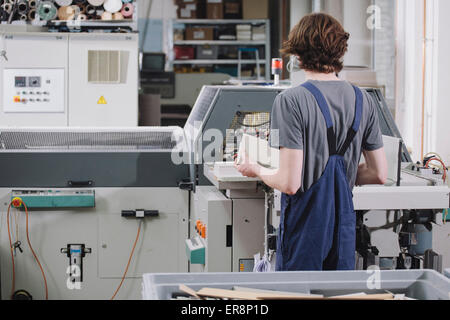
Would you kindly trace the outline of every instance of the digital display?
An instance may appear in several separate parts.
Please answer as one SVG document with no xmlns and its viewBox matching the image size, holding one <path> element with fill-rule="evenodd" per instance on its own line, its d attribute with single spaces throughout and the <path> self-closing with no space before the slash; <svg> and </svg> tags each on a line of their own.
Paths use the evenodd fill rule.
<svg viewBox="0 0 450 320">
<path fill-rule="evenodd" d="M 25 77 L 15 77 L 15 87 L 18 88 L 22 88 L 26 87 L 27 83 L 25 82 L 27 82 L 27 78 Z"/>
</svg>

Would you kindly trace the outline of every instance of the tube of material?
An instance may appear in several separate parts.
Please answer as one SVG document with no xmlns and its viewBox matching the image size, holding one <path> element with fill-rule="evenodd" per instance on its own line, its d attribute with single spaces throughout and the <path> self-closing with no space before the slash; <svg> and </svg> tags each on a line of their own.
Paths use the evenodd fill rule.
<svg viewBox="0 0 450 320">
<path fill-rule="evenodd" d="M 123 5 L 122 0 L 106 0 L 104 3 L 104 7 L 105 11 L 113 13 L 117 12 L 121 10 Z"/>
<path fill-rule="evenodd" d="M 121 11 L 122 15 L 126 18 L 131 18 L 134 12 L 134 5 L 130 3 L 124 5 Z"/>
<path fill-rule="evenodd" d="M 116 13 L 114 13 L 113 16 L 113 20 L 124 20 L 124 15 L 123 17 L 122 13 L 118 12 Z"/>
<path fill-rule="evenodd" d="M 28 20 L 33 21 L 36 19 L 36 11 L 35 9 L 31 9 L 28 13 Z"/>
<path fill-rule="evenodd" d="M 55 0 L 55 2 L 59 5 L 57 6 L 64 7 L 72 5 L 72 2 L 74 1 L 70 0 Z"/>
<path fill-rule="evenodd" d="M 70 6 L 62 6 L 64 7 L 60 7 L 58 11 L 58 19 L 64 21 L 73 20 L 75 16 L 75 12 L 73 8 Z"/>
<path fill-rule="evenodd" d="M 101 20 L 112 20 L 113 18 L 113 14 L 109 12 L 107 12 L 105 11 L 101 16 Z"/>
<path fill-rule="evenodd" d="M 38 10 L 38 14 L 42 20 L 47 21 L 52 20 L 56 18 L 58 14 L 58 11 L 54 3 L 50 1 L 41 1 Z"/>
<path fill-rule="evenodd" d="M 26 14 L 28 11 L 28 2 L 24 0 L 22 0 L 17 3 L 17 10 L 19 14 L 19 15 L 26 15 Z M 20 18 L 20 20 L 25 21 L 23 20 L 22 20 L 22 16 Z"/>
<path fill-rule="evenodd" d="M 6 3 L 2 5 L 3 10 L 9 14 L 10 12 L 11 14 L 12 9 L 12 5 L 10 3 Z"/>
<path fill-rule="evenodd" d="M 80 21 L 84 21 L 88 19 L 88 17 L 86 16 L 87 15 L 82 13 L 77 16 L 76 20 Z"/>
<path fill-rule="evenodd" d="M 28 4 L 29 8 L 33 8 L 32 9 L 37 7 L 37 0 L 28 0 Z"/>
<path fill-rule="evenodd" d="M 96 7 L 100 6 L 104 4 L 105 0 L 87 0 L 88 3 L 93 6 Z"/>
<path fill-rule="evenodd" d="M 87 5 L 86 8 L 86 14 L 89 15 L 95 15 L 96 11 L 95 7 L 91 5 Z"/>
</svg>

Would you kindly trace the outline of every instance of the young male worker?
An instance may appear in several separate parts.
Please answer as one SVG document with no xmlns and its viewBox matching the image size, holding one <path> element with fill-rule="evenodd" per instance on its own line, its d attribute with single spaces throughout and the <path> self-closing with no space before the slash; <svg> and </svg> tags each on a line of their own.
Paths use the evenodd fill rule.
<svg viewBox="0 0 450 320">
<path fill-rule="evenodd" d="M 246 160 L 236 168 L 245 176 L 261 178 L 268 186 L 283 192 L 281 222 L 279 230 L 276 271 L 354 270 L 355 266 L 356 216 L 353 205 L 352 189 L 355 185 L 384 184 L 387 176 L 387 163 L 375 105 L 367 93 L 335 76 L 343 69 L 343 57 L 347 51 L 349 35 L 337 20 L 327 14 L 312 14 L 303 18 L 291 32 L 282 52 L 298 57 L 301 68 L 306 72 L 307 82 L 301 86 L 284 91 L 275 101 L 272 117 L 272 130 L 279 130 L 280 169 L 272 172 Z M 359 165 L 362 152 L 366 161 L 364 165 Z"/>
</svg>

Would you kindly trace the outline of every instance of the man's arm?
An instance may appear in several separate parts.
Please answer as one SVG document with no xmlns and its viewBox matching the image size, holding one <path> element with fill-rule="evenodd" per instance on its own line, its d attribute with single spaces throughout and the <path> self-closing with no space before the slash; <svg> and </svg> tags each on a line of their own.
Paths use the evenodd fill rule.
<svg viewBox="0 0 450 320">
<path fill-rule="evenodd" d="M 366 162 L 359 166 L 356 184 L 360 186 L 363 185 L 384 185 L 387 180 L 388 170 L 388 166 L 384 148 L 373 151 L 363 151 L 364 157 Z"/>
<path fill-rule="evenodd" d="M 285 194 L 292 195 L 296 194 L 301 187 L 302 181 L 303 159 L 303 151 L 284 148 L 280 149 L 280 168 L 276 170 L 269 170 L 257 164 L 251 164 L 247 157 L 243 164 L 237 165 L 237 168 L 242 175 L 249 177 L 258 177 L 267 185 L 272 188 L 280 191 Z"/>
</svg>

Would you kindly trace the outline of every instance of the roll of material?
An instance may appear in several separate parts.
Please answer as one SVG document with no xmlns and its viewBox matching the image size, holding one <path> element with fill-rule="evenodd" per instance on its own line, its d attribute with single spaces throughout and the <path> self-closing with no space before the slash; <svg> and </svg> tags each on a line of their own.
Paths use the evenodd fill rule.
<svg viewBox="0 0 450 320">
<path fill-rule="evenodd" d="M 58 11 L 54 3 L 50 1 L 41 1 L 38 10 L 38 14 L 41 19 L 47 21 L 52 20 L 56 18 L 58 14 Z"/>
<path fill-rule="evenodd" d="M 77 16 L 81 13 L 81 10 L 79 6 L 75 5 L 73 5 L 69 6 L 74 10 L 74 15 Z"/>
<path fill-rule="evenodd" d="M 72 6 L 63 6 L 59 8 L 58 13 L 58 19 L 64 21 L 73 20 L 75 16 L 75 11 Z"/>
<path fill-rule="evenodd" d="M 12 8 L 12 4 L 8 3 L 6 3 L 2 5 L 2 9 L 9 14 L 10 12 L 11 14 Z"/>
<path fill-rule="evenodd" d="M 85 14 L 86 12 L 86 5 L 82 3 L 80 3 L 79 5 L 78 3 L 79 10 L 80 8 L 80 13 Z"/>
<path fill-rule="evenodd" d="M 33 9 L 37 7 L 37 0 L 28 0 L 28 4 L 29 8 Z"/>
<path fill-rule="evenodd" d="M 88 18 L 86 14 L 80 13 L 82 14 L 79 14 L 76 18 L 76 20 L 81 21 L 89 20 L 88 19 Z"/>
<path fill-rule="evenodd" d="M 72 5 L 72 2 L 74 1 L 70 0 L 55 0 L 55 2 L 59 5 L 57 6 L 64 7 Z"/>
<path fill-rule="evenodd" d="M 124 17 L 121 12 L 117 12 L 113 14 L 113 20 L 124 20 Z"/>
<path fill-rule="evenodd" d="M 105 0 L 87 0 L 88 3 L 93 6 L 97 7 L 103 5 L 105 2 Z"/>
<path fill-rule="evenodd" d="M 28 19 L 28 18 L 27 14 L 21 14 L 19 18 L 20 21 L 27 21 Z"/>
<path fill-rule="evenodd" d="M 25 0 L 21 0 L 17 2 L 17 12 L 22 16 L 20 16 L 20 20 L 23 21 L 25 21 L 21 19 L 23 18 L 22 15 L 26 15 L 28 11 L 28 2 Z"/>
<path fill-rule="evenodd" d="M 109 21 L 113 19 L 113 14 L 109 12 L 105 11 L 101 16 L 102 21 L 103 20 L 105 20 Z"/>
<path fill-rule="evenodd" d="M 28 13 L 28 20 L 33 21 L 36 19 L 36 11 L 35 9 L 31 9 Z"/>
<path fill-rule="evenodd" d="M 134 5 L 130 3 L 124 5 L 121 11 L 121 14 L 126 18 L 132 17 L 134 12 Z"/>
<path fill-rule="evenodd" d="M 123 5 L 122 0 L 106 0 L 104 3 L 104 7 L 105 11 L 112 13 L 118 12 L 121 10 Z"/>
<path fill-rule="evenodd" d="M 94 16 L 96 13 L 96 9 L 95 7 L 91 5 L 87 5 L 86 8 L 85 13 L 88 15 Z"/>
</svg>

